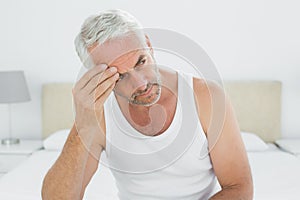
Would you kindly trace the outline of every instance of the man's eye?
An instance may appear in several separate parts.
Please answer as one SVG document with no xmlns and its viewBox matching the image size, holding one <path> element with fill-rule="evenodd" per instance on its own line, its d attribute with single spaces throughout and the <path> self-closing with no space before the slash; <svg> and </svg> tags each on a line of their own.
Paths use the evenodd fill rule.
<svg viewBox="0 0 300 200">
<path fill-rule="evenodd" d="M 119 80 L 121 80 L 125 77 L 124 76 L 123 74 L 119 74 Z"/>
<path fill-rule="evenodd" d="M 124 74 L 119 74 L 119 80 L 120 80 L 124 79 L 127 75 L 127 73 L 122 73 Z"/>
<path fill-rule="evenodd" d="M 137 64 L 141 65 L 145 64 L 146 60 L 147 59 L 144 59 L 142 60 Z"/>
</svg>

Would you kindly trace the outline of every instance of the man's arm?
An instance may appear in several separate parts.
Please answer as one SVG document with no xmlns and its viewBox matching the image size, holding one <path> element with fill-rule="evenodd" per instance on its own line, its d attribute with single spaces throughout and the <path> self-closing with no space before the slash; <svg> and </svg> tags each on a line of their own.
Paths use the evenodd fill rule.
<svg viewBox="0 0 300 200">
<path fill-rule="evenodd" d="M 42 193 L 42 198 L 46 200 L 49 199 L 83 199 L 84 191 L 94 173 L 96 172 L 98 164 L 98 160 L 93 157 L 83 143 L 77 132 L 75 124 L 72 129 L 61 153 L 59 157 L 55 163 L 50 169 L 45 177 L 43 182 Z M 102 147 L 100 147 L 99 151 L 102 151 Z"/>
<path fill-rule="evenodd" d="M 72 129 L 61 153 L 58 159 L 50 169 L 44 179 L 42 190 L 42 196 L 45 200 L 49 199 L 53 200 L 60 199 L 70 199 L 75 200 L 83 198 L 85 189 L 97 169 L 101 154 L 106 145 L 105 134 L 104 102 L 112 91 L 118 78 L 117 70 L 111 70 L 107 69 L 107 66 L 102 64 L 91 69 L 78 81 L 72 91 L 73 95 L 76 115 L 75 118 L 75 123 Z"/>
<path fill-rule="evenodd" d="M 214 171 L 221 186 L 222 190 L 215 194 L 210 200 L 235 199 L 243 199 L 247 200 L 253 199 L 253 185 L 251 172 L 247 156 L 243 142 L 241 138 L 239 128 L 233 108 L 228 98 L 221 87 L 217 83 L 210 81 L 206 83 L 202 80 L 198 79 L 194 79 L 194 88 L 196 92 L 196 100 L 198 108 L 199 117 L 205 125 L 203 127 L 208 139 L 210 155 L 211 160 L 213 165 Z"/>
</svg>

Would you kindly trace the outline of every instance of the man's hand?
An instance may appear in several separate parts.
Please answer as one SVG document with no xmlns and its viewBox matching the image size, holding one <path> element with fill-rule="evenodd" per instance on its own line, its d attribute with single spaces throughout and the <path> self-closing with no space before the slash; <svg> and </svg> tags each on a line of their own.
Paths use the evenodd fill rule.
<svg viewBox="0 0 300 200">
<path fill-rule="evenodd" d="M 99 145 L 103 146 L 103 142 L 100 138 L 104 136 L 104 130 L 102 130 L 101 125 L 103 122 L 103 105 L 105 101 L 114 88 L 115 83 L 119 76 L 115 67 L 108 68 L 106 64 L 101 64 L 96 66 L 83 75 L 83 77 L 77 82 L 72 91 L 73 95 L 75 111 L 75 123 L 77 131 L 86 146 L 90 147 L 93 141 L 97 140 Z"/>
<path fill-rule="evenodd" d="M 68 138 L 60 155 L 54 165 L 50 168 L 43 181 L 42 194 L 42 198 L 46 200 L 51 199 L 82 199 L 84 194 L 85 189 L 97 169 L 101 154 L 104 147 L 105 138 L 102 129 L 105 128 L 103 109 L 103 104 L 113 89 L 116 81 L 118 78 L 118 73 L 116 73 L 116 68 L 107 69 L 107 65 L 99 65 L 89 71 L 77 82 L 72 91 L 73 95 L 75 110 L 76 114 L 75 119 L 75 127 L 72 128 Z"/>
</svg>

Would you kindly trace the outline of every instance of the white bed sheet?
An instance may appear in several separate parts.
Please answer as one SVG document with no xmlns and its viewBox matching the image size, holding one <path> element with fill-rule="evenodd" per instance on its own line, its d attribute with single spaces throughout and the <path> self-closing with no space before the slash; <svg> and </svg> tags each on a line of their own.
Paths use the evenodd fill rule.
<svg viewBox="0 0 300 200">
<path fill-rule="evenodd" d="M 268 151 L 260 152 L 248 152 L 248 155 L 252 171 L 255 189 L 255 200 L 296 200 L 300 199 L 300 159 L 290 154 L 281 151 L 274 146 L 271 146 Z M 21 165 L 2 177 L 0 180 L 0 195 L 1 199 L 14 200 L 32 200 L 41 199 L 40 190 L 41 192 L 42 181 L 44 176 L 50 167 L 55 161 L 60 152 L 54 151 L 41 150 L 41 151 L 35 153 Z M 102 165 L 101 166 L 93 178 L 86 191 L 85 198 L 89 200 L 100 199 L 117 199 L 117 190 L 114 183 L 114 180 L 109 169 Z"/>
<path fill-rule="evenodd" d="M 41 150 L 31 155 L 29 159 L 25 161 L 19 166 L 12 171 L 4 175 L 0 180 L 0 199 L 9 200 L 36 200 L 41 199 L 41 193 L 42 181 L 48 170 L 52 165 L 55 161 L 59 155 L 60 151 L 55 151 Z M 100 163 L 99 169 L 94 176 L 91 181 L 86 190 L 84 199 L 90 200 L 109 199 L 117 199 L 117 190 L 114 183 L 114 179 L 109 169 L 101 164 Z"/>
<path fill-rule="evenodd" d="M 300 199 L 300 159 L 295 156 L 283 151 L 282 151 L 272 144 L 273 145 L 269 145 L 269 150 L 262 152 L 248 152 L 248 156 L 251 167 L 253 177 L 254 185 L 254 200 L 278 200 L 282 199 L 291 200 L 295 200 Z"/>
</svg>

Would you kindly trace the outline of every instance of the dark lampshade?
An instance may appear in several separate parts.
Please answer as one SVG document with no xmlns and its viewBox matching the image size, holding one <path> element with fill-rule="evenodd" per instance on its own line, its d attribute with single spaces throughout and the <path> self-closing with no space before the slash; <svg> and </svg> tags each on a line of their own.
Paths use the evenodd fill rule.
<svg viewBox="0 0 300 200">
<path fill-rule="evenodd" d="M 12 103 L 25 102 L 30 100 L 30 97 L 28 89 L 23 71 L 0 71 L 0 103 Z"/>
<path fill-rule="evenodd" d="M 0 103 L 3 103 L 8 104 L 9 112 L 9 137 L 4 139 L 2 139 L 1 143 L 5 145 L 11 145 L 20 143 L 20 139 L 11 137 L 12 133 L 11 128 L 11 104 L 14 103 L 25 102 L 30 100 L 30 97 L 28 89 L 23 71 L 0 71 Z"/>
</svg>

